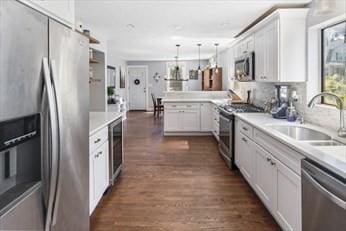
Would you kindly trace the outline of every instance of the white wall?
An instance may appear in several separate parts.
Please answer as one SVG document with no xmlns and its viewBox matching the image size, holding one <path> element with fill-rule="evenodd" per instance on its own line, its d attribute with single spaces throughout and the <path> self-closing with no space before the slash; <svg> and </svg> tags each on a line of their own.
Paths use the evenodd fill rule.
<svg viewBox="0 0 346 231">
<path fill-rule="evenodd" d="M 126 65 L 141 65 L 148 66 L 148 79 L 149 87 L 148 85 L 149 95 L 149 107 L 151 110 L 152 106 L 151 93 L 158 97 L 163 96 L 164 94 L 166 83 L 164 79 L 167 73 L 167 65 L 166 67 L 167 62 L 173 62 L 171 61 L 128 61 Z M 187 81 L 187 84 L 189 91 L 200 91 L 202 88 L 202 78 L 197 80 L 191 80 Z M 179 62 L 186 62 L 186 74 L 191 69 L 197 69 L 198 65 L 198 60 L 184 61 L 183 60 Z M 155 81 L 153 77 L 156 72 L 162 77 L 158 80 L 160 81 Z M 201 68 L 203 69 L 207 64 L 207 60 L 201 60 Z"/>
<path fill-rule="evenodd" d="M 109 51 L 108 54 L 108 60 L 107 64 L 116 68 L 116 85 L 115 94 L 118 95 L 126 100 L 128 99 L 128 85 L 126 81 L 125 88 L 120 88 L 120 67 L 123 74 L 124 76 L 125 74 L 125 78 L 127 81 L 127 65 L 126 61 L 120 58 L 115 54 L 113 52 Z"/>
</svg>

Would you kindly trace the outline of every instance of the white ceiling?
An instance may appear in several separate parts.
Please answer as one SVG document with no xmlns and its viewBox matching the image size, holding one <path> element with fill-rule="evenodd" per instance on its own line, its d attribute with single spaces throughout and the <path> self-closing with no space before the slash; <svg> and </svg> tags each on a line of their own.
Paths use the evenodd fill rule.
<svg viewBox="0 0 346 231">
<path fill-rule="evenodd" d="M 172 60 L 176 52 L 175 44 L 181 44 L 180 55 L 180 59 L 198 59 L 198 52 L 197 43 L 202 43 L 201 52 L 201 58 L 210 58 L 215 52 L 214 43 L 220 43 L 219 51 L 227 46 L 232 40 L 233 36 L 240 32 L 246 26 L 273 6 L 279 4 L 297 4 L 309 2 L 311 0 L 254 0 L 250 1 L 246 0 L 198 0 L 150 0 L 126 0 L 121 1 L 117 0 L 76 0 L 76 18 L 77 22 L 82 22 L 85 27 L 97 28 L 97 31 L 107 38 L 108 42 L 108 51 L 120 58 L 127 60 Z M 134 25 L 133 29 L 129 24 Z"/>
</svg>

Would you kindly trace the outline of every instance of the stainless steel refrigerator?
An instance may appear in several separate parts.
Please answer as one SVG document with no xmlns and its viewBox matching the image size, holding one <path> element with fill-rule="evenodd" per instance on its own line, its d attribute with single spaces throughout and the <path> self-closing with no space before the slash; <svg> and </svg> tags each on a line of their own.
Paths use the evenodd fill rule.
<svg viewBox="0 0 346 231">
<path fill-rule="evenodd" d="M 88 69 L 89 65 L 88 52 L 88 39 L 82 35 L 23 4 L 14 0 L 0 0 L 0 7 L 0 230 L 89 230 L 89 100 Z"/>
</svg>

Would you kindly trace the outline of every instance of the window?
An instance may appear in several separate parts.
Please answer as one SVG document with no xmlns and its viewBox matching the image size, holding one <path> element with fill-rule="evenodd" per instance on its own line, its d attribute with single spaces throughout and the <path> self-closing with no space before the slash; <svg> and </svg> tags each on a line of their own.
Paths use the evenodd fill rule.
<svg viewBox="0 0 346 231">
<path fill-rule="evenodd" d="M 343 99 L 345 106 L 346 104 L 346 21 L 327 27 L 322 30 L 322 78 L 321 82 L 322 87 L 322 91 L 327 92 L 333 93 L 337 95 Z M 323 97 L 322 103 L 327 104 L 331 104 L 335 105 L 335 100 L 327 97 Z"/>
</svg>

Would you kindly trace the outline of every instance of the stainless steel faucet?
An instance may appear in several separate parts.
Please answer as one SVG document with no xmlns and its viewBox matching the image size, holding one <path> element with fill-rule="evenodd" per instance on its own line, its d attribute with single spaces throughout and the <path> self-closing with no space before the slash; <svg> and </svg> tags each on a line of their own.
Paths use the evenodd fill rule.
<svg viewBox="0 0 346 231">
<path fill-rule="evenodd" d="M 336 108 L 338 108 L 340 111 L 340 126 L 338 130 L 338 136 L 341 137 L 346 137 L 346 131 L 344 117 L 344 104 L 341 98 L 334 94 L 325 92 L 323 92 L 321 93 L 316 95 L 312 98 L 308 104 L 308 108 L 309 106 L 311 108 L 315 106 L 315 100 L 320 97 L 323 96 L 329 96 L 335 98 L 337 103 Z M 338 107 L 339 105 L 339 109 Z"/>
</svg>

